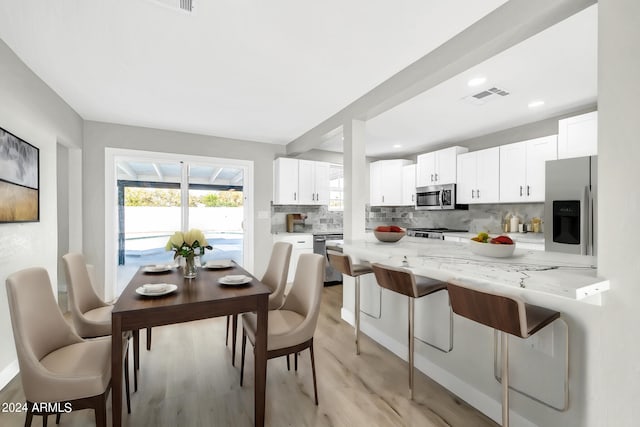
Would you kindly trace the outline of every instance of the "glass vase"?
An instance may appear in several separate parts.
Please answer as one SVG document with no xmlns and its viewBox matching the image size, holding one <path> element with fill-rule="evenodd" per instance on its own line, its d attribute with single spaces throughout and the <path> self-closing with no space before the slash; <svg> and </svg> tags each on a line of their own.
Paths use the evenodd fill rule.
<svg viewBox="0 0 640 427">
<path fill-rule="evenodd" d="M 194 255 L 189 255 L 185 257 L 184 256 L 185 261 L 184 268 L 184 278 L 191 279 L 196 278 L 197 276 L 197 269 L 195 261 L 195 255 L 193 254 Z"/>
</svg>

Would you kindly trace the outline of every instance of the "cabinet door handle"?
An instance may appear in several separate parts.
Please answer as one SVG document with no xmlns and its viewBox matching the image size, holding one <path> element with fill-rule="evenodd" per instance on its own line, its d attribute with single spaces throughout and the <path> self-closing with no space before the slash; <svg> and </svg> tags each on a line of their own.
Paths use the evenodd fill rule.
<svg viewBox="0 0 640 427">
<path fill-rule="evenodd" d="M 531 195 L 530 194 L 530 186 L 528 185 L 526 186 L 527 190 L 527 196 Z"/>
<path fill-rule="evenodd" d="M 384 196 L 382 196 L 382 201 L 384 204 Z"/>
<path fill-rule="evenodd" d="M 523 196 L 523 187 L 522 186 L 518 187 L 520 188 L 520 196 Z"/>
<path fill-rule="evenodd" d="M 479 189 L 477 189 L 476 192 L 476 197 L 479 198 L 480 197 L 479 193 Z"/>
<path fill-rule="evenodd" d="M 294 192 L 294 201 L 297 200 L 297 194 L 298 193 Z"/>
<path fill-rule="evenodd" d="M 415 200 L 415 196 L 413 193 L 411 196 L 411 201 L 414 202 Z"/>
<path fill-rule="evenodd" d="M 437 183 L 438 179 L 438 175 L 436 172 L 435 176 L 435 180 Z"/>
<path fill-rule="evenodd" d="M 472 200 L 475 196 L 474 197 L 475 190 L 472 190 Z"/>
<path fill-rule="evenodd" d="M 430 175 L 431 179 L 431 182 L 434 182 L 434 175 L 432 174 Z"/>
</svg>

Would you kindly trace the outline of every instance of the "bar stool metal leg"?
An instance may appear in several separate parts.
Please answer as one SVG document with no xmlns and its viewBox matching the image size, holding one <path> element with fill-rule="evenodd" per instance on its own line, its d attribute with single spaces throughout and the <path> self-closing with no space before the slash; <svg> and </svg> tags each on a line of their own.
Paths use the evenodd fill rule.
<svg viewBox="0 0 640 427">
<path fill-rule="evenodd" d="M 409 385 L 410 399 L 413 400 L 414 396 L 414 318 L 415 298 L 408 297 L 409 312 L 408 317 L 409 317 L 408 322 L 409 328 L 408 332 L 409 350 Z"/>
<path fill-rule="evenodd" d="M 356 354 L 359 355 L 360 353 L 360 277 L 356 275 L 355 280 L 355 334 Z"/>
<path fill-rule="evenodd" d="M 502 368 L 501 372 L 502 392 L 502 427 L 509 427 L 509 364 L 508 355 L 509 357 L 508 348 L 508 337 L 506 333 L 501 331 L 500 333 L 501 343 L 501 350 Z"/>
</svg>

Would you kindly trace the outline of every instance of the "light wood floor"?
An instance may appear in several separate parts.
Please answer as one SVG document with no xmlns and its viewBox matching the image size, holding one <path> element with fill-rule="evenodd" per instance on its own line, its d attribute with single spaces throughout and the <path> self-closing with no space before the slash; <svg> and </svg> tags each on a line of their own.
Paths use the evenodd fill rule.
<svg viewBox="0 0 640 427">
<path fill-rule="evenodd" d="M 266 417 L 268 426 L 465 426 L 496 426 L 492 421 L 416 370 L 415 401 L 408 400 L 408 364 L 363 335 L 361 356 L 355 356 L 352 327 L 340 319 L 343 286 L 332 286 L 324 289 L 321 315 L 314 340 L 320 406 L 314 406 L 312 381 L 308 350 L 300 354 L 298 373 L 287 371 L 284 358 L 270 360 L 268 364 Z M 138 391 L 132 394 L 132 414 L 124 417 L 124 426 L 253 426 L 253 354 L 248 350 L 244 388 L 239 386 L 239 347 L 236 367 L 232 368 L 230 350 L 224 346 L 225 318 L 219 318 L 178 325 L 154 328 L 152 350 L 147 352 L 142 344 Z M 61 426 L 85 426 L 94 424 L 93 413 L 90 409 L 62 415 Z M 24 397 L 18 376 L 0 392 L 0 402 L 23 402 Z M 0 413 L 0 427 L 23 426 L 24 414 Z M 42 426 L 42 417 L 34 417 L 33 426 Z M 50 417 L 49 425 L 55 425 L 54 417 Z M 107 421 L 111 425 L 110 412 Z"/>
</svg>

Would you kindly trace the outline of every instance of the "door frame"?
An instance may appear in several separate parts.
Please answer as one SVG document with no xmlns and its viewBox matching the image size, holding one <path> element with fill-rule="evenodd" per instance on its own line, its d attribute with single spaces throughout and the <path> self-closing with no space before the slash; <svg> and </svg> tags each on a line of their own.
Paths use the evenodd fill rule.
<svg viewBox="0 0 640 427">
<path fill-rule="evenodd" d="M 116 297 L 115 290 L 117 281 L 116 274 L 118 259 L 117 247 L 118 231 L 118 204 L 117 161 L 157 161 L 194 163 L 201 164 L 212 164 L 237 168 L 243 170 L 243 195 L 244 199 L 243 240 L 243 267 L 249 271 L 253 271 L 254 255 L 254 201 L 253 192 L 254 162 L 249 160 L 232 159 L 161 152 L 113 148 L 105 147 L 105 232 L 104 236 L 105 248 L 105 299 L 110 300 Z"/>
</svg>

